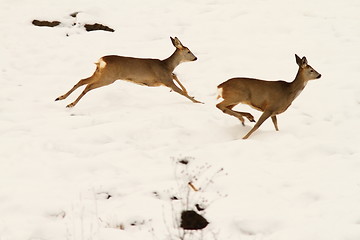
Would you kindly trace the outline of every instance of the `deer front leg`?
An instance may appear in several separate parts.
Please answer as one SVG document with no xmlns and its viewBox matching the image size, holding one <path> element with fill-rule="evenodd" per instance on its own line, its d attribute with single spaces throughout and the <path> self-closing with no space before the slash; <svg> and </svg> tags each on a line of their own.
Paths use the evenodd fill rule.
<svg viewBox="0 0 360 240">
<path fill-rule="evenodd" d="M 187 92 L 182 91 L 180 88 L 175 85 L 173 81 L 166 83 L 165 85 L 170 88 L 174 91 L 184 96 L 192 101 L 192 102 L 197 103 L 203 103 L 201 102 L 196 100 L 195 98 L 188 95 Z"/>
<path fill-rule="evenodd" d="M 249 133 L 244 136 L 243 139 L 247 139 L 252 133 L 258 129 L 263 122 L 271 116 L 271 112 L 267 111 L 265 111 L 261 116 L 258 121 L 254 126 L 249 132 Z"/>
<path fill-rule="evenodd" d="M 178 83 L 181 88 L 183 92 L 187 94 L 187 90 L 185 88 L 181 83 L 177 77 L 177 75 L 173 73 L 172 74 L 172 78 Z"/>
<path fill-rule="evenodd" d="M 273 123 L 276 130 L 277 131 L 279 131 L 277 122 L 277 118 L 275 114 L 274 116 L 271 116 L 272 120 Z"/>
</svg>

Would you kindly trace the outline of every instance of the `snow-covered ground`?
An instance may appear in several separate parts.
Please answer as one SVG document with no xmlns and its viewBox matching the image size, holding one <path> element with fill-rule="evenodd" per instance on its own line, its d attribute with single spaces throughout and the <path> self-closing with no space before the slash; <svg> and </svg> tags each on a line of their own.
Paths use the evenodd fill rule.
<svg viewBox="0 0 360 240">
<path fill-rule="evenodd" d="M 167 1 L 163 0 L 99 1 L 72 0 L 52 1 L 2 0 L 0 4 L 0 84 L 0 240 L 165 239 L 324 240 L 360 240 L 360 89 L 360 5 L 359 0 L 305 1 L 231 0 Z M 253 125 L 241 126 L 240 122 L 216 109 L 216 86 L 231 77 L 242 76 L 291 81 L 297 72 L 294 53 L 307 57 L 309 64 L 322 74 L 322 79 L 311 81 L 287 111 L 278 117 L 280 132 L 274 131 L 271 121 L 267 121 L 247 140 L 241 139 Z M 73 109 L 64 108 L 80 94 L 80 88 L 64 101 L 54 102 L 55 98 L 69 90 L 79 79 L 90 76 L 95 68 L 94 62 L 101 56 L 111 54 L 165 59 L 174 51 L 169 36 L 176 36 L 198 57 L 198 61 L 181 64 L 175 71 L 190 94 L 206 104 L 196 104 L 164 87 L 148 88 L 121 81 L 88 93 Z M 181 211 L 194 208 L 196 202 L 207 208 L 200 213 L 211 223 L 203 230 L 183 234 L 176 230 Z M 115 33 L 102 31 L 86 32 L 81 25 L 96 22 L 115 28 Z M 62 21 L 62 25 L 54 28 L 36 27 L 30 23 L 33 19 Z M 200 190 L 196 192 L 186 185 L 189 180 Z M 251 113 L 258 119 L 261 113 L 251 108 Z M 189 165 L 178 163 L 182 159 L 189 159 Z M 68 15 L 80 11 L 75 20 Z M 250 109 L 239 105 L 238 109 Z"/>
</svg>

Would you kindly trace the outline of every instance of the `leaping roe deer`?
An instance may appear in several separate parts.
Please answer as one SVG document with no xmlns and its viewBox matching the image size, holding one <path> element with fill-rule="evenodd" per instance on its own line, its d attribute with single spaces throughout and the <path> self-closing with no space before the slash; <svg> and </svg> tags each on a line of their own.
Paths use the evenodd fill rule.
<svg viewBox="0 0 360 240">
<path fill-rule="evenodd" d="M 244 112 L 239 112 L 231 109 L 240 103 L 246 104 L 258 110 L 263 112 L 257 123 L 254 126 L 242 139 L 246 139 L 255 131 L 259 128 L 264 121 L 270 117 L 275 127 L 278 132 L 277 115 L 286 111 L 293 101 L 301 92 L 307 84 L 309 80 L 319 79 L 321 75 L 309 65 L 305 56 L 301 59 L 295 53 L 296 61 L 299 67 L 296 77 L 292 82 L 278 81 L 269 81 L 247 78 L 233 78 L 226 81 L 218 86 L 218 98 L 222 98 L 224 100 L 215 106 L 225 113 L 238 118 L 244 126 L 244 116 L 251 122 L 255 122 L 254 118 L 250 113 Z"/>
<path fill-rule="evenodd" d="M 69 108 L 74 107 L 85 94 L 91 90 L 111 84 L 120 79 L 129 81 L 137 84 L 154 87 L 163 85 L 184 96 L 195 103 L 201 103 L 188 95 L 187 91 L 173 72 L 176 67 L 182 62 L 193 61 L 197 60 L 197 58 L 187 47 L 183 46 L 177 37 L 173 38 L 170 37 L 172 42 L 176 49 L 174 53 L 168 58 L 163 60 L 138 58 L 119 56 L 113 55 L 101 57 L 96 63 L 97 67 L 95 71 L 91 77 L 80 80 L 76 85 L 65 94 L 57 98 L 55 101 L 66 99 L 74 90 L 83 85 L 87 85 L 84 90 L 74 102 L 66 106 Z M 180 88 L 175 84 L 173 80 L 177 82 Z"/>
</svg>

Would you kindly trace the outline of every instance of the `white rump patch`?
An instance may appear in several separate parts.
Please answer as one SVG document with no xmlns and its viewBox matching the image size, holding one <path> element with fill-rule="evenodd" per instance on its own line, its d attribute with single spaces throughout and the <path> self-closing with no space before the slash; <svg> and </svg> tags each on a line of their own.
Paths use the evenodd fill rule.
<svg viewBox="0 0 360 240">
<path fill-rule="evenodd" d="M 102 69 L 106 67 L 106 63 L 101 57 L 98 61 L 99 62 L 94 63 L 99 67 L 97 68 Z"/>
<path fill-rule="evenodd" d="M 218 93 L 216 94 L 218 94 L 216 99 L 222 98 L 223 88 L 218 88 Z"/>
</svg>

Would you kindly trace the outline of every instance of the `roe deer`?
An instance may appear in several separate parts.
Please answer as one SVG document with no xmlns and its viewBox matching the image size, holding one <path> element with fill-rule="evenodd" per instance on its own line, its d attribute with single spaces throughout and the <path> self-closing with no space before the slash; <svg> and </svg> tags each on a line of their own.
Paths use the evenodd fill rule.
<svg viewBox="0 0 360 240">
<path fill-rule="evenodd" d="M 173 72 L 176 66 L 183 62 L 198 60 L 197 58 L 187 47 L 183 46 L 177 37 L 174 38 L 170 37 L 172 42 L 176 49 L 174 53 L 168 58 L 163 60 L 155 59 L 148 59 L 128 57 L 111 55 L 102 57 L 96 62 L 97 68 L 91 77 L 80 80 L 76 85 L 65 94 L 57 98 L 55 101 L 66 99 L 74 90 L 83 85 L 88 84 L 84 90 L 75 101 L 66 107 L 74 107 L 85 94 L 91 90 L 111 84 L 120 79 L 129 81 L 138 84 L 148 86 L 159 86 L 163 85 L 184 96 L 195 103 L 201 103 L 188 95 L 187 91 Z M 174 80 L 179 84 L 180 88 L 172 81 Z"/>
<path fill-rule="evenodd" d="M 285 112 L 294 99 L 299 95 L 306 85 L 309 80 L 318 79 L 322 76 L 309 65 L 305 56 L 301 60 L 295 53 L 296 61 L 299 67 L 296 77 L 292 82 L 278 81 L 269 81 L 247 78 L 233 78 L 221 83 L 218 87 L 218 98 L 222 98 L 224 100 L 215 106 L 225 113 L 238 118 L 244 126 L 244 116 L 251 122 L 255 122 L 254 118 L 250 113 L 244 112 L 240 112 L 232 110 L 233 107 L 240 103 L 246 104 L 258 110 L 263 112 L 257 123 L 254 126 L 242 139 L 246 139 L 255 131 L 256 131 L 265 120 L 271 117 L 276 130 L 276 131 L 280 130 L 278 128 L 276 115 Z"/>
</svg>

